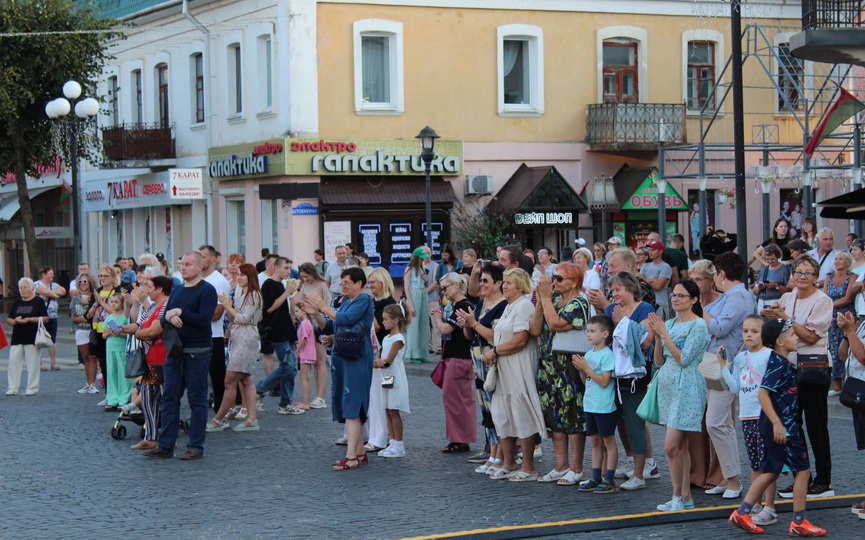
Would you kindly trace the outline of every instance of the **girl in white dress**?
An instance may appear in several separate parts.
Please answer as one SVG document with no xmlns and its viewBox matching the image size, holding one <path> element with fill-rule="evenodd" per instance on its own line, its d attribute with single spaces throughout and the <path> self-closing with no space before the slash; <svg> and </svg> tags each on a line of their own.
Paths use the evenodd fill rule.
<svg viewBox="0 0 865 540">
<path fill-rule="evenodd" d="M 387 416 L 388 431 L 390 435 L 389 445 L 378 453 L 378 457 L 393 458 L 405 457 L 405 450 L 403 440 L 403 423 L 400 412 L 410 413 L 409 402 L 408 384 L 403 359 L 405 351 L 405 338 L 404 333 L 408 323 L 406 311 L 402 304 L 397 304 L 384 307 L 382 325 L 389 333 L 383 340 L 380 358 L 375 358 L 373 366 L 381 369 L 381 402 Z"/>
</svg>

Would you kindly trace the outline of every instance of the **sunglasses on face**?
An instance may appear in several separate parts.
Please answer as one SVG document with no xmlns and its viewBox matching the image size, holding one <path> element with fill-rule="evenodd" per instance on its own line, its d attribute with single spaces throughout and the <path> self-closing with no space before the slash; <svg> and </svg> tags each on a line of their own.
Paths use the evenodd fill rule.
<svg viewBox="0 0 865 540">
<path fill-rule="evenodd" d="M 552 278 L 553 281 L 557 283 L 560 283 L 567 279 L 563 276 L 559 275 L 554 275 Z"/>
</svg>

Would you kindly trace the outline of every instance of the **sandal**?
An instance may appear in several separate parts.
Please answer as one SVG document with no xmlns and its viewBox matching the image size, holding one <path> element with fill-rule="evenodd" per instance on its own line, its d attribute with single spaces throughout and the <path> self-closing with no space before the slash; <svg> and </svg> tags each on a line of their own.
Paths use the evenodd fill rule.
<svg viewBox="0 0 865 540">
<path fill-rule="evenodd" d="M 333 466 L 332 470 L 337 471 L 345 471 L 359 467 L 359 462 L 357 458 L 343 458 Z M 352 465 L 352 461 L 354 464 Z"/>
<path fill-rule="evenodd" d="M 447 446 L 441 449 L 441 453 L 456 453 L 469 452 L 470 448 L 468 444 L 462 443 L 449 443 Z"/>
<path fill-rule="evenodd" d="M 206 427 L 206 432 L 219 432 L 223 431 L 229 427 L 229 422 L 224 419 L 218 420 L 214 418 L 207 422 Z"/>
<path fill-rule="evenodd" d="M 257 420 L 247 419 L 233 427 L 233 431 L 238 432 L 255 431 L 259 431 L 260 427 Z"/>
<path fill-rule="evenodd" d="M 57 371 L 61 370 L 61 368 L 60 366 L 55 364 L 56 365 L 53 365 L 49 368 L 53 371 Z"/>
<path fill-rule="evenodd" d="M 357 459 L 359 465 L 364 465 L 369 463 L 369 459 L 367 454 L 365 453 L 363 454 L 358 456 Z"/>
</svg>

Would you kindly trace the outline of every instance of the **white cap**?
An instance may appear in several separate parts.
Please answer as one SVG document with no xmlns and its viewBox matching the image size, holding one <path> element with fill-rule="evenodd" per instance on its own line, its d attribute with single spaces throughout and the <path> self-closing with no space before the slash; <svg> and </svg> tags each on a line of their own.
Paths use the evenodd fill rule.
<svg viewBox="0 0 865 540">
<path fill-rule="evenodd" d="M 576 238 L 574 242 L 578 245 L 581 246 L 585 246 L 586 244 L 586 243 L 585 239 L 581 238 Z"/>
<path fill-rule="evenodd" d="M 614 236 L 610 238 L 607 241 L 608 244 L 622 244 L 622 240 L 618 237 Z"/>
</svg>

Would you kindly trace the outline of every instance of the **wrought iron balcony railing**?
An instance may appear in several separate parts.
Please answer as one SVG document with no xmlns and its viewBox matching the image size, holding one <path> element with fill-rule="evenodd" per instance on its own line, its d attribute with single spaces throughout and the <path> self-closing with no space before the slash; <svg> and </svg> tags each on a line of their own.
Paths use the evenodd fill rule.
<svg viewBox="0 0 865 540">
<path fill-rule="evenodd" d="M 685 142 L 685 104 L 631 103 L 606 103 L 588 105 L 586 142 L 591 145 L 620 145 L 626 147 L 630 145 L 643 146 L 661 143 L 672 144 Z"/>
<path fill-rule="evenodd" d="M 863 0 L 802 0 L 802 30 L 820 29 L 824 30 L 831 29 L 863 28 Z"/>
<path fill-rule="evenodd" d="M 103 129 L 103 146 L 106 157 L 111 161 L 172 159 L 176 157 L 173 133 L 173 125 L 158 124 L 123 124 Z"/>
</svg>

